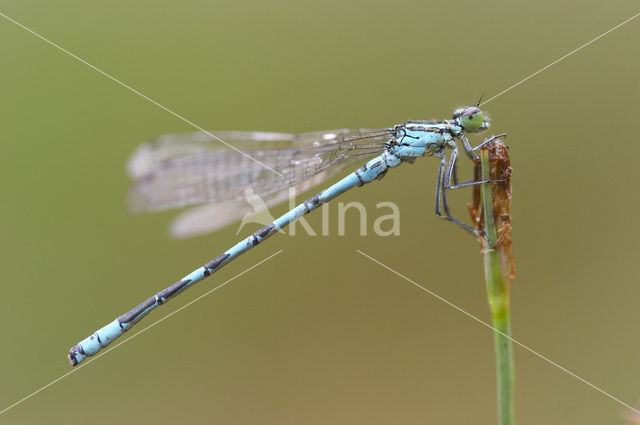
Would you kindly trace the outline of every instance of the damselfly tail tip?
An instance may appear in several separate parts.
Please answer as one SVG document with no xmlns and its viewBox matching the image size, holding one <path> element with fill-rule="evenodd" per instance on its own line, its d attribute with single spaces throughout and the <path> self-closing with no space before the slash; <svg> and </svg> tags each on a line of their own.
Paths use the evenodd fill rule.
<svg viewBox="0 0 640 425">
<path fill-rule="evenodd" d="M 77 345 L 73 347 L 72 347 L 69 352 L 67 356 L 68 359 L 71 365 L 71 366 L 75 366 L 82 360 L 78 360 L 78 355 L 82 356 L 81 351 L 81 350 Z"/>
</svg>

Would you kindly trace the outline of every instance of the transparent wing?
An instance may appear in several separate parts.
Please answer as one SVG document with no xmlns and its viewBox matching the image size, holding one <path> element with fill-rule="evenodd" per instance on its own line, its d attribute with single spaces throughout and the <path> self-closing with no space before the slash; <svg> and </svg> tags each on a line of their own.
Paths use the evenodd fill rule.
<svg viewBox="0 0 640 425">
<path fill-rule="evenodd" d="M 242 218 L 237 234 L 241 231 L 245 224 L 254 223 L 264 226 L 274 221 L 274 217 L 270 214 L 269 209 L 287 200 L 290 196 L 289 188 L 266 197 L 262 198 L 254 192 L 251 186 L 245 188 L 245 196 L 243 200 L 233 200 L 217 203 L 209 203 L 190 208 L 178 215 L 172 222 L 169 228 L 169 235 L 175 238 L 186 238 L 212 232 L 238 221 Z M 300 194 L 327 179 L 327 172 L 323 172 L 301 183 L 295 187 L 294 194 Z"/>
<path fill-rule="evenodd" d="M 142 145 L 133 153 L 128 165 L 128 171 L 136 181 L 129 194 L 129 207 L 135 211 L 153 211 L 212 202 L 239 201 L 244 198 L 244 188 L 250 185 L 259 196 L 265 197 L 290 187 L 295 186 L 324 171 L 334 170 L 324 175 L 327 179 L 351 160 L 383 152 L 386 143 L 393 138 L 393 129 L 368 129 L 350 130 L 342 129 L 296 135 L 264 132 L 231 132 L 217 133 L 218 137 L 235 146 L 253 146 L 243 150 L 249 157 L 229 148 L 202 132 L 185 135 L 168 135 Z M 259 163 L 264 164 L 281 174 L 275 174 Z M 268 149 L 260 148 L 269 145 Z"/>
<path fill-rule="evenodd" d="M 229 148 L 205 132 L 200 131 L 191 133 L 167 134 L 142 144 L 136 149 L 129 159 L 127 166 L 128 172 L 132 178 L 137 179 L 143 177 L 166 162 L 180 157 L 209 152 L 213 150 L 224 150 Z M 266 148 L 274 149 L 294 146 L 297 136 L 293 134 L 273 132 L 258 132 L 224 131 L 211 133 L 240 150 Z"/>
<path fill-rule="evenodd" d="M 172 222 L 169 228 L 169 235 L 174 238 L 187 238 L 212 232 L 225 227 L 241 219 L 240 218 L 264 212 L 268 213 L 268 209 L 262 209 L 258 211 L 253 210 L 251 205 L 246 202 L 238 200 L 233 200 L 220 203 L 210 203 L 193 207 L 179 214 Z M 265 201 L 267 208 L 274 206 L 286 199 L 288 191 L 282 191 L 277 196 Z"/>
</svg>

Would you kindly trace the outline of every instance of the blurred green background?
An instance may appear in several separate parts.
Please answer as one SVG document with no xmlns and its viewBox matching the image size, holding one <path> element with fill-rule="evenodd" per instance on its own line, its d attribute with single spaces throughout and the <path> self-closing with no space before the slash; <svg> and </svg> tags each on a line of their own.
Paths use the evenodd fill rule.
<svg viewBox="0 0 640 425">
<path fill-rule="evenodd" d="M 345 237 L 277 236 L 144 320 L 146 326 L 282 248 L 282 254 L 0 416 L 0 423 L 275 424 L 491 424 L 496 423 L 494 361 L 491 331 L 358 254 L 358 248 L 480 318 L 489 321 L 479 246 L 468 234 L 436 218 L 432 212 L 437 160 L 425 159 L 393 171 L 381 182 L 348 192 L 340 201 L 361 201 L 370 209 L 370 231 L 378 201 L 393 201 L 402 209 L 400 237 L 359 236 L 356 214 Z M 448 118 L 454 108 L 495 94 L 638 12 L 637 1 L 448 2 L 378 1 L 114 1 L 108 2 L 40 1 L 0 2 L 3 12 L 205 128 L 299 132 L 333 128 L 390 126 L 408 119 Z M 130 215 L 123 204 L 129 181 L 123 167 L 129 154 L 141 142 L 167 132 L 193 131 L 188 125 L 4 19 L 0 19 L 0 144 L 2 307 L 0 410 L 71 370 L 64 355 L 77 341 L 235 243 L 235 225 L 211 235 L 177 242 L 165 236 L 172 214 Z M 512 285 L 513 337 L 630 404 L 640 402 L 639 271 L 637 162 L 640 152 L 637 134 L 640 19 L 630 23 L 486 105 L 492 119 L 492 133 L 507 132 L 513 167 L 513 231 L 517 275 Z M 625 408 L 517 346 L 516 420 L 520 424 L 625 424 Z M 455 211 L 464 218 L 469 191 L 454 196 Z M 310 215 L 308 221 L 319 230 L 322 216 Z"/>
</svg>

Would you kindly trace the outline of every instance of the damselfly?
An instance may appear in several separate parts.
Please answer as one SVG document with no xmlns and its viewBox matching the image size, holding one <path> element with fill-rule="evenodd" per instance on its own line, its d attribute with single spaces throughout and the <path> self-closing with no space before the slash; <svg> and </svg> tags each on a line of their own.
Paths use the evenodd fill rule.
<svg viewBox="0 0 640 425">
<path fill-rule="evenodd" d="M 329 178 L 354 161 L 363 157 L 377 155 L 341 180 L 307 200 L 204 265 L 123 315 L 71 348 L 68 357 L 74 367 L 87 357 L 95 354 L 129 329 L 152 310 L 211 274 L 292 222 L 355 186 L 360 186 L 383 177 L 389 169 L 423 156 L 434 156 L 440 159 L 436 188 L 435 213 L 440 217 L 455 223 L 472 232 L 478 232 L 475 228 L 461 222 L 451 214 L 447 200 L 447 190 L 480 183 L 475 181 L 458 184 L 456 169 L 458 154 L 456 139 L 460 140 L 468 156 L 473 158 L 477 149 L 492 139 L 488 139 L 473 149 L 465 135 L 487 129 L 490 125 L 477 105 L 456 109 L 451 120 L 435 121 L 411 121 L 388 128 L 379 129 L 337 130 L 296 135 L 266 132 L 217 132 L 216 136 L 236 147 L 250 146 L 246 153 L 225 149 L 205 132 L 182 135 L 167 135 L 140 146 L 130 160 L 128 169 L 135 182 L 130 194 L 130 205 L 133 210 L 150 211 L 204 204 L 180 214 L 172 228 L 175 236 L 185 236 L 214 230 L 235 221 L 247 212 L 243 209 L 244 189 L 248 184 L 266 200 L 267 206 L 281 202 L 290 186 L 305 190 Z M 268 150 L 254 148 L 262 143 L 273 144 Z M 447 150 L 451 151 L 447 161 Z"/>
</svg>

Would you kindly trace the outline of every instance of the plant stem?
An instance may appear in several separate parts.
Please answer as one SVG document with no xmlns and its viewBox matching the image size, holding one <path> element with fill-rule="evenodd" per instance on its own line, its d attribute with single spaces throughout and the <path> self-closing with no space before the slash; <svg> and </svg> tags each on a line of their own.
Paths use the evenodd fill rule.
<svg viewBox="0 0 640 425">
<path fill-rule="evenodd" d="M 496 357 L 498 419 L 499 425 L 514 425 L 514 403 L 513 399 L 514 387 L 514 364 L 512 343 L 510 337 L 511 331 L 509 307 L 509 289 L 505 282 L 499 256 L 496 249 L 497 239 L 497 234 L 494 221 L 492 187 L 492 183 L 483 183 L 481 189 L 484 214 L 485 230 L 489 243 L 485 245 L 484 254 L 485 276 L 487 287 L 488 300 L 495 330 L 494 335 L 494 345 Z M 488 150 L 482 149 L 481 156 L 482 180 L 491 180 Z"/>
<path fill-rule="evenodd" d="M 510 335 L 510 321 L 508 311 L 502 316 L 494 314 L 493 319 L 493 324 L 495 328 L 503 334 L 494 333 L 494 344 L 496 356 L 498 407 L 498 423 L 501 425 L 514 425 L 514 406 L 513 399 L 514 377 L 514 369 L 512 345 L 510 340 L 506 336 Z"/>
</svg>

